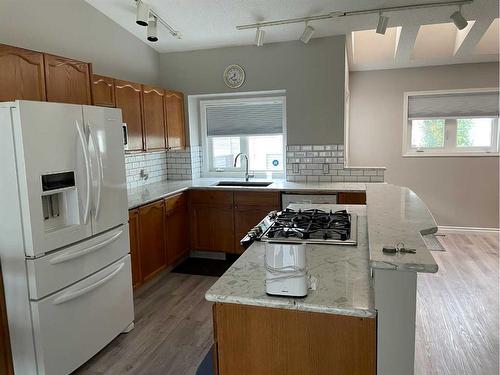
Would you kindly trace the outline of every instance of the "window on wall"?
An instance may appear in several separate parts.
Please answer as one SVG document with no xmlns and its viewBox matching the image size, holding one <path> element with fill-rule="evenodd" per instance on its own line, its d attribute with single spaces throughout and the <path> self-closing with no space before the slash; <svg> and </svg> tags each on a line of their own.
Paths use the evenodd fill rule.
<svg viewBox="0 0 500 375">
<path fill-rule="evenodd" d="M 241 174 L 245 168 L 245 162 L 242 158 L 238 158 L 237 165 L 233 163 L 238 153 L 245 153 L 249 159 L 249 170 L 255 173 L 264 175 L 271 173 L 276 177 L 284 175 L 285 111 L 285 101 L 284 97 L 272 98 L 243 98 L 223 100 L 208 100 L 200 102 L 203 142 L 205 153 L 204 162 L 205 174 L 214 175 L 220 175 Z"/>
<path fill-rule="evenodd" d="M 499 110 L 498 106 L 499 96 L 498 88 L 477 90 L 445 91 L 405 93 L 405 117 L 403 147 L 403 156 L 471 156 L 498 155 L 498 141 L 499 135 L 498 122 Z"/>
</svg>

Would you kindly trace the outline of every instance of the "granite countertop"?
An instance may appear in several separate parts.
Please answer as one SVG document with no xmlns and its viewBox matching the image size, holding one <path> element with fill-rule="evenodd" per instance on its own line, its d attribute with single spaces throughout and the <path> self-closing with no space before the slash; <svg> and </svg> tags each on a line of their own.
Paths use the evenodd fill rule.
<svg viewBox="0 0 500 375">
<path fill-rule="evenodd" d="M 372 268 L 434 273 L 438 271 L 438 266 L 423 240 L 421 235 L 437 233 L 437 225 L 432 215 L 423 201 L 410 189 L 389 184 L 382 185 L 376 184 L 369 184 L 366 189 L 367 199 L 368 232 L 370 256 L 370 264 Z M 395 246 L 398 242 L 403 242 L 406 248 L 417 249 L 415 254 L 404 253 L 394 254 L 386 254 L 381 250 L 385 244 Z"/>
<path fill-rule="evenodd" d="M 316 279 L 316 290 L 310 290 L 307 296 L 303 298 L 297 298 L 268 296 L 265 291 L 265 271 L 264 264 L 265 242 L 254 242 L 217 282 L 206 292 L 206 299 L 213 302 L 232 303 L 326 313 L 364 317 L 373 317 L 377 315 L 374 305 L 374 296 L 369 266 L 369 255 L 366 210 L 365 206 L 327 205 L 321 205 L 328 209 L 347 209 L 358 214 L 358 246 L 332 245 L 306 245 L 306 259 L 308 274 Z"/>
<path fill-rule="evenodd" d="M 274 180 L 270 185 L 265 187 L 245 186 L 214 186 L 217 182 L 228 180 L 233 181 L 244 180 L 236 178 L 200 178 L 191 180 L 167 181 L 154 183 L 131 189 L 128 192 L 128 205 L 129 209 L 135 208 L 162 198 L 170 196 L 189 189 L 212 189 L 223 190 L 262 191 L 271 191 L 275 190 L 280 191 L 294 192 L 315 191 L 325 191 L 334 192 L 343 191 L 362 192 L 366 190 L 366 183 L 322 182 L 289 182 L 285 180 Z M 266 181 L 259 179 L 253 179 L 250 181 Z"/>
</svg>

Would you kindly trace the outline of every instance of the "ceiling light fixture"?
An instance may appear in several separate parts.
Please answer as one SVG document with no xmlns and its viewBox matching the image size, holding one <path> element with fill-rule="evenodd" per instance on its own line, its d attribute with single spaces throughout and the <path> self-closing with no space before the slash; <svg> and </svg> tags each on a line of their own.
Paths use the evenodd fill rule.
<svg viewBox="0 0 500 375">
<path fill-rule="evenodd" d="M 156 17 L 152 17 L 148 22 L 147 33 L 147 40 L 151 42 L 155 42 L 158 41 L 157 30 L 157 19 Z"/>
<path fill-rule="evenodd" d="M 403 5 L 390 7 L 369 9 L 352 11 L 336 11 L 328 13 L 305 17 L 285 19 L 241 25 L 236 26 L 236 30 L 244 30 L 283 25 L 321 20 L 338 18 L 350 16 L 355 16 L 368 14 L 372 14 L 413 10 L 420 9 L 426 9 L 440 7 L 460 6 L 468 4 L 472 4 L 474 0 L 456 0 L 452 1 L 445 1 L 424 3 L 420 3 L 409 5 Z M 460 11 L 453 13 L 452 17 L 463 17 Z M 459 25 L 463 26 L 463 21 Z"/>
<path fill-rule="evenodd" d="M 390 17 L 382 15 L 382 12 L 380 12 L 377 26 L 376 31 L 377 34 L 385 35 L 387 28 L 388 24 L 389 18 Z"/>
<path fill-rule="evenodd" d="M 137 5 L 136 22 L 138 25 L 143 26 L 148 26 L 149 15 L 150 11 L 149 6 L 140 0 L 137 0 L 136 5 Z"/>
<path fill-rule="evenodd" d="M 453 13 L 452 13 L 450 17 L 453 21 L 458 30 L 463 30 L 468 24 L 467 20 L 465 19 L 461 11 L 461 6 L 460 4 L 458 11 L 456 11 Z"/>
<path fill-rule="evenodd" d="M 300 38 L 300 42 L 301 41 L 305 44 L 307 44 L 309 42 L 313 35 L 315 30 L 312 26 L 308 25 L 306 21 L 306 26 Z"/>
<path fill-rule="evenodd" d="M 259 28 L 257 28 L 255 40 L 255 44 L 259 47 L 263 46 L 264 42 L 265 31 L 263 29 Z"/>
</svg>

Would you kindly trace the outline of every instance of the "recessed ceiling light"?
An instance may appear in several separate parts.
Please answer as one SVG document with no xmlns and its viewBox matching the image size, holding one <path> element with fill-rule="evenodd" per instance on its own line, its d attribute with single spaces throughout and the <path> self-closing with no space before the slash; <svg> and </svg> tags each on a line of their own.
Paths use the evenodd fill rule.
<svg viewBox="0 0 500 375">
<path fill-rule="evenodd" d="M 259 28 L 257 28 L 256 34 L 255 43 L 258 47 L 262 46 L 264 44 L 264 40 L 265 32 L 263 29 Z"/>
<path fill-rule="evenodd" d="M 387 16 L 382 15 L 382 13 L 379 13 L 379 17 L 377 26 L 376 31 L 377 34 L 382 34 L 383 36 L 386 32 L 388 24 L 389 17 Z"/>
<path fill-rule="evenodd" d="M 453 13 L 450 17 L 453 21 L 458 30 L 463 30 L 466 26 L 467 28 L 468 23 L 466 19 L 464 17 L 461 11 L 461 6 L 459 6 L 459 10 Z"/>
<path fill-rule="evenodd" d="M 306 24 L 306 26 L 299 40 L 306 44 L 309 42 L 313 35 L 315 30 L 312 26 Z"/>
</svg>

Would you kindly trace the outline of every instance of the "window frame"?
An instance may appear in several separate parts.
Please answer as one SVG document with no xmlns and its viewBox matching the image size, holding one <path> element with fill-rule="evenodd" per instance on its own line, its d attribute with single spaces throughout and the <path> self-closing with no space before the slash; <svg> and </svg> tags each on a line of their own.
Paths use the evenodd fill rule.
<svg viewBox="0 0 500 375">
<path fill-rule="evenodd" d="M 494 119 L 492 126 L 491 146 L 487 147 L 456 147 L 457 119 L 468 118 L 487 118 L 484 116 L 440 117 L 445 120 L 444 139 L 444 144 L 442 148 L 420 148 L 412 147 L 411 143 L 412 129 L 412 120 L 408 116 L 408 103 L 409 97 L 424 95 L 443 94 L 477 93 L 480 92 L 497 92 L 500 88 L 478 88 L 478 89 L 444 90 L 405 92 L 404 97 L 403 131 L 402 154 L 403 157 L 437 157 L 441 156 L 448 157 L 481 156 L 499 156 L 499 136 L 498 117 Z"/>
<path fill-rule="evenodd" d="M 282 135 L 283 149 L 283 167 L 281 171 L 270 171 L 256 170 L 248 169 L 252 172 L 256 178 L 262 178 L 269 177 L 269 173 L 274 178 L 285 178 L 286 169 L 286 96 L 254 96 L 250 97 L 244 97 L 209 100 L 202 100 L 199 102 L 200 112 L 201 136 L 203 155 L 202 173 L 203 177 L 241 177 L 245 170 L 244 162 L 240 162 L 240 167 L 232 167 L 221 170 L 214 169 L 211 164 L 213 159 L 213 154 L 212 139 L 215 137 L 208 137 L 207 132 L 206 111 L 208 106 L 233 105 L 243 104 L 251 102 L 254 103 L 258 102 L 267 103 L 271 101 L 280 101 L 283 105 L 283 133 L 241 135 L 235 135 L 227 137 L 240 137 L 240 152 L 249 154 L 248 136 L 265 136 Z"/>
</svg>

